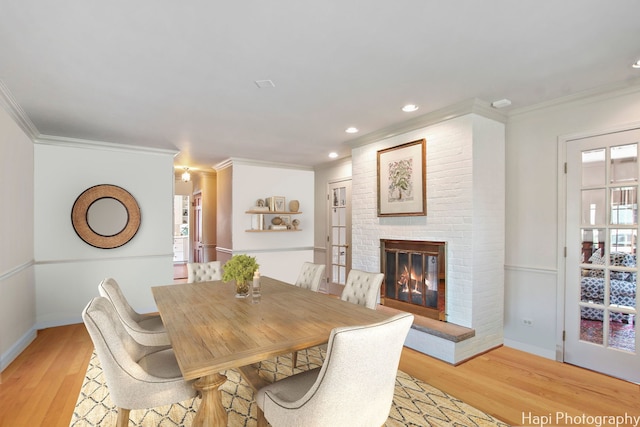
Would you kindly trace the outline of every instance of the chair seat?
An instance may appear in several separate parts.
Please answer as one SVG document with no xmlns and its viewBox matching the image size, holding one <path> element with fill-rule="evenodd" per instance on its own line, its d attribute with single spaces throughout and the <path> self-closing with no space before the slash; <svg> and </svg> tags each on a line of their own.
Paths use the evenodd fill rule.
<svg viewBox="0 0 640 427">
<path fill-rule="evenodd" d="M 160 316 L 159 315 L 150 316 L 142 320 L 138 323 L 141 328 L 148 331 L 155 332 L 165 332 L 165 328 Z"/>
<path fill-rule="evenodd" d="M 265 394 L 267 391 L 273 394 L 283 401 L 292 402 L 300 400 L 311 388 L 317 379 L 320 369 L 321 368 L 316 368 L 283 379 L 266 386 L 258 391 L 256 399 L 259 406 L 264 406 L 265 398 Z"/>
<path fill-rule="evenodd" d="M 181 372 L 173 351 L 170 347 L 169 348 L 148 354 L 138 361 L 138 363 L 148 374 L 161 378 L 166 378 L 168 379 L 182 376 Z"/>
</svg>

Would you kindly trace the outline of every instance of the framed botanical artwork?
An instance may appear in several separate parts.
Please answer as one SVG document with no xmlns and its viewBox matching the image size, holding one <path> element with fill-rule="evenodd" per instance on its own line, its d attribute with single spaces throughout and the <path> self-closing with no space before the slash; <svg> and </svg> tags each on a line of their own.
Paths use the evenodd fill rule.
<svg viewBox="0 0 640 427">
<path fill-rule="evenodd" d="M 377 151 L 377 185 L 378 207 L 377 212 L 378 216 L 426 216 L 426 139 L 421 139 L 393 147 Z"/>
<path fill-rule="evenodd" d="M 284 212 L 286 211 L 285 204 L 285 197 L 279 196 L 273 196 L 273 201 L 275 209 L 274 210 L 278 212 Z"/>
</svg>

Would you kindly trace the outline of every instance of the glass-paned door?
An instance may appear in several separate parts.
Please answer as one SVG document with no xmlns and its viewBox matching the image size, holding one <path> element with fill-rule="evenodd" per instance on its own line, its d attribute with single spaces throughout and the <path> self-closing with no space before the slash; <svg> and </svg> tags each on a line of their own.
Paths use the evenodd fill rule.
<svg viewBox="0 0 640 427">
<path fill-rule="evenodd" d="M 328 242 L 328 249 L 327 266 L 329 281 L 329 287 L 326 291 L 330 293 L 340 294 L 342 286 L 346 283 L 346 279 L 351 266 L 351 205 L 350 201 L 351 185 L 351 180 L 329 183 L 328 202 L 329 209 L 328 218 L 329 219 L 327 240 Z"/>
<path fill-rule="evenodd" d="M 567 142 L 567 237 L 565 320 L 565 361 L 614 376 L 636 382 L 640 382 L 640 361 L 636 322 L 637 312 L 637 289 L 638 186 L 639 170 L 638 155 L 640 131 L 634 130 L 581 139 Z"/>
</svg>

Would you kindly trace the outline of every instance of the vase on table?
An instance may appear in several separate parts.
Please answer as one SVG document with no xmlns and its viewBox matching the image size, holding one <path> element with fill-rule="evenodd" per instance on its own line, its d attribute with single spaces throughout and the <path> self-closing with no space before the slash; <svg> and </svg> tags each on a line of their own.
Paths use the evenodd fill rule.
<svg viewBox="0 0 640 427">
<path fill-rule="evenodd" d="M 235 297 L 238 298 L 245 298 L 248 296 L 249 292 L 249 285 L 247 281 L 236 281 L 236 293 Z"/>
</svg>

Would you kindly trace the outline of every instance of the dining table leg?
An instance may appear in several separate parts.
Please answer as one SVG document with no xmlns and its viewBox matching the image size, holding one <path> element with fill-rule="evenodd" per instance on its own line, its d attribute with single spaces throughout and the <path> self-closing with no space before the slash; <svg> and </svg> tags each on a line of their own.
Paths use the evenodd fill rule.
<svg viewBox="0 0 640 427">
<path fill-rule="evenodd" d="M 227 380 L 226 376 L 217 373 L 215 374 L 206 376 L 200 378 L 194 382 L 194 387 L 201 393 L 202 397 L 198 410 L 192 422 L 192 426 L 201 427 L 226 427 L 228 420 L 227 413 L 222 403 L 221 393 L 219 387 Z"/>
</svg>

